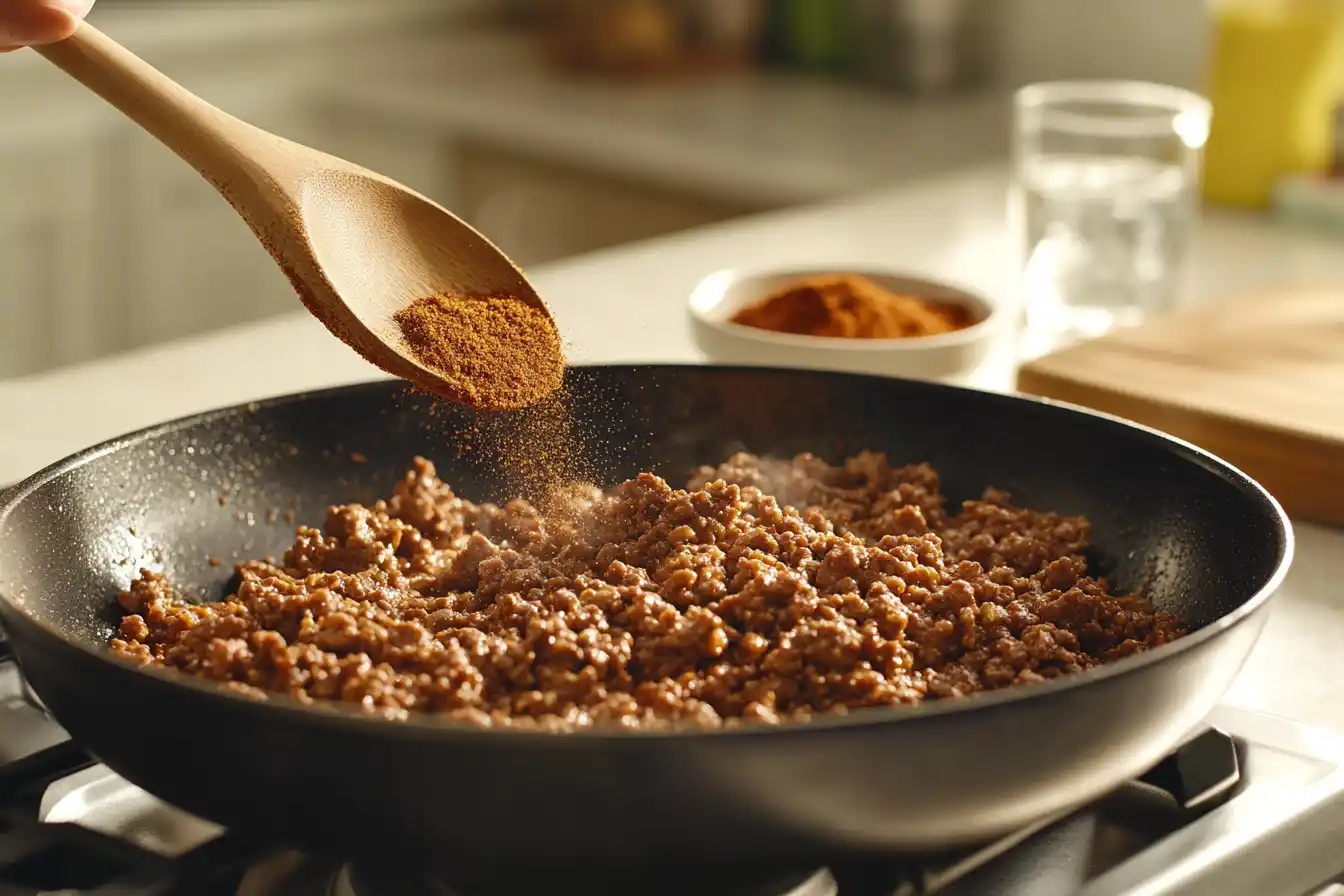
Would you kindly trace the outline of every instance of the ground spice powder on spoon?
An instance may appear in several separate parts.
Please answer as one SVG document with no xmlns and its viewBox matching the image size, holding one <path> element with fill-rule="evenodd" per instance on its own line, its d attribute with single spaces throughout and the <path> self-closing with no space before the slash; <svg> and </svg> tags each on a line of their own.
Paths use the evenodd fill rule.
<svg viewBox="0 0 1344 896">
<path fill-rule="evenodd" d="M 538 303 L 513 295 L 472 296 L 444 294 L 420 298 L 393 315 L 414 358 L 441 378 L 446 386 L 434 389 L 450 400 L 481 411 L 514 410 L 529 406 L 558 389 L 564 378 L 564 357 L 560 337 L 552 319 Z"/>
</svg>

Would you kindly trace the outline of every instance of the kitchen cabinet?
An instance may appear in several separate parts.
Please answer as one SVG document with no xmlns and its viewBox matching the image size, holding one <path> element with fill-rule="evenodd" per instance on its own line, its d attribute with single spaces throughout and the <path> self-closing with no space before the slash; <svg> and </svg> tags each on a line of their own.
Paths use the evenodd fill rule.
<svg viewBox="0 0 1344 896">
<path fill-rule="evenodd" d="M 193 169 L 141 130 L 43 71 L 24 92 L 72 99 L 50 118 L 25 112 L 25 128 L 0 132 L 0 378 L 16 376 L 296 310 L 299 306 L 290 285 L 239 217 Z M 157 61 L 167 72 L 214 103 L 262 127 L 386 173 L 451 208 L 494 239 L 521 264 L 529 265 L 714 222 L 755 210 L 737 204 L 694 196 L 509 152 L 396 120 L 374 122 L 313 89 L 313 70 L 289 57 L 228 62 L 227 58 Z"/>
<path fill-rule="evenodd" d="M 292 288 L 247 226 L 208 183 L 169 150 L 136 130 L 124 136 L 125 177 L 124 182 L 126 284 L 133 296 L 129 321 L 133 341 L 144 345 L 298 309 Z M 275 83 L 257 84 L 222 90 L 200 90 L 220 106 L 257 125 L 303 143 L 321 145 L 325 142 L 307 113 L 302 95 L 277 91 Z"/>
<path fill-rule="evenodd" d="M 485 233 L 520 265 L 530 265 L 726 220 L 758 209 L 709 197 L 700 197 L 507 151 L 483 144 L 462 140 L 454 148 L 455 211 L 475 227 Z"/>
<path fill-rule="evenodd" d="M 78 127 L 35 131 L 0 142 L 0 272 L 0 377 L 18 376 L 53 366 L 77 362 L 96 353 L 100 327 L 99 310 L 89 299 L 106 294 L 98 276 L 93 208 L 95 204 L 98 161 L 96 132 Z"/>
<path fill-rule="evenodd" d="M 125 204 L 131 217 L 129 256 L 134 259 L 128 286 L 137 293 L 133 331 L 138 342 L 157 342 L 299 309 L 292 287 L 244 222 L 196 172 L 155 141 L 136 133 L 129 138 Z M 241 118 L 284 137 L 343 157 L 399 180 L 440 201 L 444 152 L 432 136 L 370 129 L 366 123 L 310 102 L 306 92 L 277 93 L 273 79 L 250 87 L 200 91 Z"/>
<path fill-rule="evenodd" d="M 380 120 L 374 125 L 360 112 L 350 110 L 340 103 L 327 101 L 314 110 L 310 124 L 315 133 L 313 146 L 385 175 L 408 186 L 450 209 L 457 209 L 454 172 L 455 160 L 451 141 L 436 130 Z"/>
<path fill-rule="evenodd" d="M 22 123 L 0 131 L 0 378 L 18 376 L 299 309 L 291 287 L 242 221 L 187 164 L 32 53 L 0 55 L 0 121 Z M 613 176 L 594 165 L 563 164 L 467 138 L 439 120 L 343 101 L 349 85 L 383 79 L 394 88 L 408 78 L 433 79 L 439 43 L 426 26 L 388 23 L 393 14 L 338 0 L 295 6 L 281 4 L 266 5 L 265 15 L 284 18 L 285 37 L 266 24 L 223 14 L 209 29 L 190 24 L 209 13 L 181 14 L 180 20 L 160 10 L 124 8 L 119 13 L 137 20 L 141 38 L 128 43 L 148 61 L 205 99 L 260 126 L 387 174 L 445 205 L 491 236 L 520 263 L 529 265 L 707 224 L 756 210 L 734 202 Z M 416 20 L 443 15 L 443 6 L 421 0 Z M 118 36 L 135 31 L 118 24 L 109 8 L 102 26 Z M 377 20 L 378 32 L 357 24 L 361 15 Z"/>
<path fill-rule="evenodd" d="M 16 126 L 0 128 L 0 380 L 299 309 L 288 282 L 237 215 L 185 162 L 32 53 L 0 55 L 0 120 Z M 439 142 L 424 150 L 411 139 L 378 153 L 387 136 L 361 122 L 328 115 L 320 101 L 350 79 L 379 76 L 377 59 L 354 71 L 350 53 L 377 44 L 385 55 L 447 15 L 440 4 L 407 1 L 396 10 L 369 11 L 362 3 L 272 3 L 249 17 L 114 6 L 95 14 L 100 24 L 161 70 L 212 103 L 282 136 L 358 159 L 433 192 Z"/>
<path fill-rule="evenodd" d="M 133 124 L 92 104 L 73 103 L 52 120 L 28 114 L 25 128 L 0 132 L 0 378 L 12 377 L 299 309 L 293 290 L 246 224 L 191 167 Z M 199 78 L 166 66 L 170 72 L 217 105 L 282 136 L 341 155 L 397 178 L 442 201 L 449 161 L 441 140 L 429 135 L 372 129 L 360 118 L 314 103 L 307 78 L 274 70 L 258 72 L 242 83 Z"/>
<path fill-rule="evenodd" d="M 24 125 L 0 132 L 0 378 L 22 375 L 298 308 L 291 289 L 242 221 L 196 172 L 143 131 L 44 69 L 14 75 L 20 91 L 38 100 L 22 111 L 2 108 L 15 97 L 0 97 L 0 114 Z M 190 64 L 163 67 L 215 102 L 269 128 L 307 142 L 323 142 L 306 105 L 303 79 L 279 77 L 277 71 L 248 66 L 252 81 L 193 78 Z"/>
<path fill-rule="evenodd" d="M 133 342 L 142 344 L 162 341 L 278 311 L 285 283 L 274 267 L 245 224 L 194 171 L 170 157 L 156 144 L 137 144 L 128 148 L 127 211 L 131 219 L 124 235 L 127 246 L 127 287 L 132 294 L 127 323 Z"/>
</svg>

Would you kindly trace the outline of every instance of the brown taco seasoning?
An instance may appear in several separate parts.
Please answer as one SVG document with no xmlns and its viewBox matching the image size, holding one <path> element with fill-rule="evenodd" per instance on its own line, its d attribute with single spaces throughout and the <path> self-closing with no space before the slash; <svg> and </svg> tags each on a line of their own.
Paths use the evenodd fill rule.
<svg viewBox="0 0 1344 896">
<path fill-rule="evenodd" d="M 573 484 L 590 481 L 596 477 L 596 470 L 591 462 L 588 447 L 590 434 L 584 421 L 572 412 L 570 386 L 564 385 L 518 413 L 480 415 L 475 424 L 475 451 L 494 460 L 497 474 L 511 496 L 522 497 L 538 508 L 559 515 L 563 497 Z"/>
<path fill-rule="evenodd" d="M 556 390 L 564 379 L 564 357 L 560 337 L 553 321 L 542 307 L 519 297 L 507 295 L 476 296 L 436 295 L 418 299 L 393 315 L 407 346 L 418 361 L 441 377 L 444 383 L 434 390 L 455 402 L 480 410 L 513 410 L 528 407 Z"/>
<path fill-rule="evenodd" d="M 865 277 L 852 275 L 833 275 L 801 279 L 737 312 L 731 319 L 733 323 L 775 332 L 801 335 L 863 339 L 887 339 L 935 336 L 969 326 L 975 322 L 966 308 L 893 292 Z"/>
<path fill-rule="evenodd" d="M 564 351 L 557 329 L 545 310 L 521 298 L 505 295 L 484 296 L 438 295 L 417 300 L 394 315 L 404 338 L 418 360 L 444 378 L 455 391 L 446 398 L 480 411 L 510 411 L 477 415 L 467 428 L 456 434 L 459 451 L 490 457 L 503 484 L 516 496 L 527 498 L 540 507 L 555 508 L 557 497 L 567 493 L 571 484 L 591 478 L 592 470 L 586 458 L 584 427 L 572 419 L 568 389 L 564 383 Z"/>
</svg>

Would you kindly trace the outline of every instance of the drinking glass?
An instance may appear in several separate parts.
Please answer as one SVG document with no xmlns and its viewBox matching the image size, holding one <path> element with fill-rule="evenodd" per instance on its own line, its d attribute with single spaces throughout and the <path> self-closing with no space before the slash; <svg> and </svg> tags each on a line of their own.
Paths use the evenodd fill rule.
<svg viewBox="0 0 1344 896">
<path fill-rule="evenodd" d="M 1179 294 L 1187 250 L 1197 211 L 1202 150 L 1208 135 L 1211 109 L 1204 97 L 1176 87 L 1129 81 L 1080 81 L 1033 84 L 1017 92 L 1014 105 L 1012 215 L 1022 256 L 1021 291 L 1026 320 L 1029 353 L 1140 322 L 1146 315 L 1172 307 Z"/>
</svg>

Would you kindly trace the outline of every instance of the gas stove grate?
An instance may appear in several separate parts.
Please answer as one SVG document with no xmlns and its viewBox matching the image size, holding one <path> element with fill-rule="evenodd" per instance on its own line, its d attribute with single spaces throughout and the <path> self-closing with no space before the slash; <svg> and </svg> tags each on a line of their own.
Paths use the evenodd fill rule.
<svg viewBox="0 0 1344 896">
<path fill-rule="evenodd" d="M 243 873 L 260 856 L 269 852 L 244 838 L 227 833 L 183 856 L 170 858 L 74 823 L 39 823 L 38 814 L 42 795 L 50 784 L 96 764 L 95 760 L 68 740 L 0 768 L 0 851 L 0 896 L 29 896 L 52 892 L 80 896 L 233 896 Z"/>
<path fill-rule="evenodd" d="M 42 797 L 51 785 L 96 765 L 97 761 L 69 738 L 0 765 L 0 896 L 33 896 L 52 893 L 73 896 L 234 896 L 243 873 L 258 857 L 271 851 L 228 832 L 179 857 L 168 857 L 74 823 L 43 823 L 40 819 Z M 15 672 L 7 647 L 1 643 L 0 671 Z"/>
</svg>

